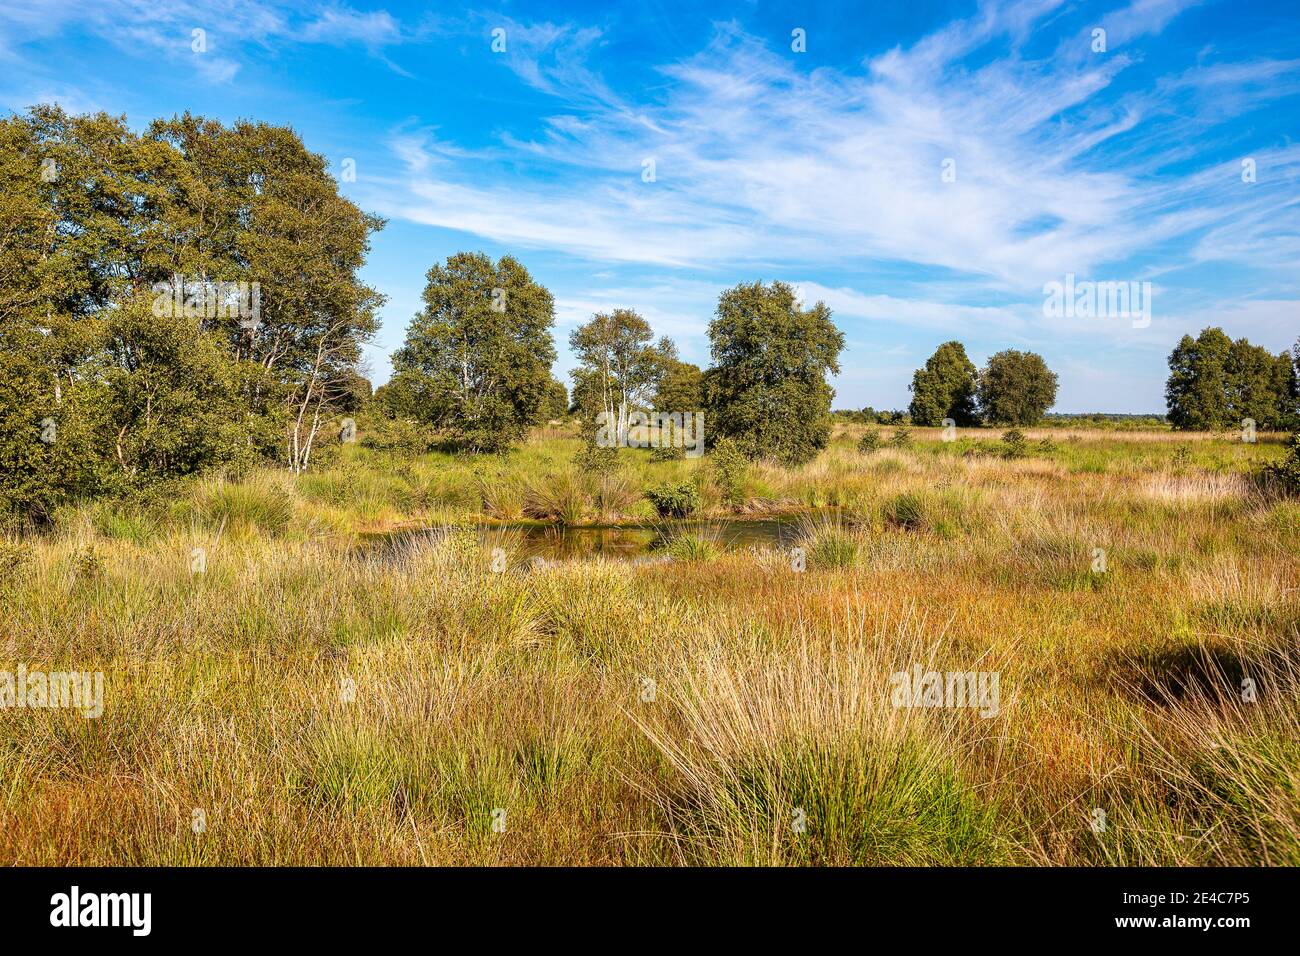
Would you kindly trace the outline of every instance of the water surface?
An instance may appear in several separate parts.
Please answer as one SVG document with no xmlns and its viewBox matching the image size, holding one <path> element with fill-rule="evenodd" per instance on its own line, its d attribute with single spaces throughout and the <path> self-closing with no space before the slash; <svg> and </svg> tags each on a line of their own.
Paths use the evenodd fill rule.
<svg viewBox="0 0 1300 956">
<path fill-rule="evenodd" d="M 523 559 L 539 557 L 549 560 L 567 560 L 592 558 L 631 559 L 651 554 L 673 536 L 686 533 L 698 534 L 714 542 L 724 550 L 741 550 L 752 547 L 790 548 L 797 538 L 799 519 L 795 517 L 756 519 L 706 519 L 668 522 L 650 526 L 582 526 L 519 524 L 480 526 L 475 530 L 485 548 L 504 547 Z M 375 544 L 400 547 L 402 543 L 426 536 L 443 534 L 443 529 L 431 528 L 401 531 L 377 536 L 371 541 Z"/>
</svg>

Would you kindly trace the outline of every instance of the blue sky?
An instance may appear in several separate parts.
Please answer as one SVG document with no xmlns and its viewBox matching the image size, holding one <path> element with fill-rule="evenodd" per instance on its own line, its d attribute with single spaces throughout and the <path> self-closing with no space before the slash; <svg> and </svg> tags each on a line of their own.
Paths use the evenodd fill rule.
<svg viewBox="0 0 1300 956">
<path fill-rule="evenodd" d="M 179 111 L 292 125 L 341 178 L 348 158 L 357 174 L 340 188 L 366 210 L 388 217 L 363 276 L 390 297 L 369 359 L 376 382 L 385 381 L 431 264 L 462 248 L 515 254 L 556 297 L 560 373 L 570 369 L 567 333 L 597 310 L 630 306 L 678 342 L 685 359 L 708 364 L 707 328 L 720 290 L 741 281 L 783 279 L 830 306 L 847 339 L 835 407 L 905 407 L 912 372 L 944 340 L 959 338 L 978 365 L 999 348 L 1035 349 L 1061 375 L 1057 411 L 1162 411 L 1166 356 L 1179 336 L 1214 323 L 1278 352 L 1300 336 L 1300 6 L 1291 0 L 1068 2 L 748 3 L 505 3 L 480 7 L 119 0 L 6 0 L 0 8 L 0 106 L 11 111 L 53 99 L 71 110 L 125 114 L 134 127 Z M 1099 281 L 1151 281 L 1154 319 L 1143 329 L 1122 318 L 1045 318 L 1043 286 L 1068 274 Z M 193 52 L 193 29 L 205 30 L 206 51 Z M 1105 52 L 1094 51 L 1093 30 L 1105 29 Z M 493 30 L 504 30 L 505 52 L 493 52 Z M 792 50 L 794 29 L 804 30 L 806 51 Z M 1255 182 L 1242 181 L 1245 159 L 1254 160 Z"/>
</svg>

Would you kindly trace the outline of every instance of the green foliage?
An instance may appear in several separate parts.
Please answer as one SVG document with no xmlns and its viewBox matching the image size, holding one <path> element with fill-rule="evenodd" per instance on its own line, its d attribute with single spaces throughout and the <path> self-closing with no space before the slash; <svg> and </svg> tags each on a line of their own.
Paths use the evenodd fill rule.
<svg viewBox="0 0 1300 956">
<path fill-rule="evenodd" d="M 646 490 L 645 495 L 654 507 L 657 514 L 662 518 L 685 518 L 696 512 L 700 505 L 699 490 L 693 482 L 666 482 Z"/>
<path fill-rule="evenodd" d="M 1001 454 L 1004 459 L 1012 460 L 1025 457 L 1028 451 L 1028 440 L 1022 432 L 1016 429 L 1012 429 L 1003 433 L 1001 437 L 1002 447 Z"/>
<path fill-rule="evenodd" d="M 706 403 L 714 437 L 733 437 L 748 457 L 769 456 L 789 465 L 810 461 L 829 442 L 833 391 L 826 381 L 827 373 L 839 373 L 838 358 L 845 340 L 831 320 L 831 312 L 822 302 L 807 310 L 800 307 L 791 286 L 778 281 L 769 286 L 758 282 L 739 285 L 722 293 L 709 332 L 714 365 L 704 375 Z"/>
<path fill-rule="evenodd" d="M 542 402 L 538 410 L 538 422 L 544 422 L 563 419 L 567 416 L 569 408 L 569 399 L 568 390 L 562 382 L 552 377 L 546 387 Z"/>
<path fill-rule="evenodd" d="M 587 435 L 582 448 L 574 455 L 574 464 L 580 471 L 601 474 L 609 472 L 619 467 L 618 452 L 616 448 L 597 444 L 593 435 Z"/>
<path fill-rule="evenodd" d="M 608 313 L 599 313 L 570 334 L 570 347 L 580 364 L 574 371 L 574 400 L 584 424 L 599 425 L 607 431 L 614 444 L 622 447 L 627 434 L 629 416 L 634 408 L 644 407 L 652 391 L 677 359 L 677 349 L 667 337 L 652 345 L 653 334 L 650 325 L 632 309 L 615 309 Z"/>
<path fill-rule="evenodd" d="M 16 578 L 31 561 L 31 547 L 20 541 L 0 538 L 0 585 Z"/>
<path fill-rule="evenodd" d="M 724 437 L 715 444 L 708 456 L 713 480 L 724 502 L 733 506 L 743 503 L 745 494 L 745 483 L 749 467 L 749 462 L 734 439 Z"/>
<path fill-rule="evenodd" d="M 667 363 L 662 377 L 659 382 L 654 400 L 654 408 L 661 411 L 686 413 L 704 409 L 703 374 L 698 366 L 688 363 L 674 360 Z"/>
<path fill-rule="evenodd" d="M 1293 427 L 1297 423 L 1298 397 L 1296 371 L 1290 354 L 1283 352 L 1276 356 L 1244 339 L 1233 341 L 1218 327 L 1204 329 L 1196 339 L 1185 334 L 1169 357 L 1170 374 L 1166 386 L 1168 417 L 1175 428 L 1185 430 L 1210 430 L 1241 427 L 1243 419 L 1252 419 L 1260 429 Z"/>
<path fill-rule="evenodd" d="M 868 430 L 862 435 L 857 444 L 857 449 L 859 453 L 866 454 L 870 454 L 878 450 L 883 446 L 883 442 L 878 431 L 874 428 Z"/>
<path fill-rule="evenodd" d="M 423 310 L 411 321 L 404 346 L 393 355 L 393 394 L 384 399 L 389 408 L 405 411 L 450 435 L 455 443 L 469 452 L 502 452 L 520 439 L 528 425 L 535 423 L 547 398 L 554 399 L 549 368 L 556 355 L 550 329 L 555 318 L 551 293 L 535 282 L 520 263 L 508 255 L 495 263 L 483 253 L 458 253 L 428 270 Z"/>
<path fill-rule="evenodd" d="M 921 426 L 938 427 L 947 418 L 953 419 L 958 426 L 971 426 L 978 422 L 976 405 L 977 369 L 967 356 L 963 345 L 955 340 L 940 345 L 923 367 L 915 372 L 910 389 L 913 395 L 909 410 L 912 423 Z"/>
<path fill-rule="evenodd" d="M 662 462 L 684 460 L 686 457 L 685 448 L 679 444 L 671 443 L 665 443 L 654 448 L 651 452 L 651 460 L 657 462 Z"/>
<path fill-rule="evenodd" d="M 895 449 L 902 450 L 910 448 L 913 443 L 913 438 L 909 428 L 905 426 L 900 426 L 895 428 L 890 439 L 890 443 Z"/>
<path fill-rule="evenodd" d="M 405 455 L 419 455 L 427 453 L 436 443 L 436 433 L 428 426 L 416 420 L 401 418 L 391 418 L 382 414 L 371 414 L 358 423 L 357 439 L 362 447 L 378 451 L 393 452 Z"/>
<path fill-rule="evenodd" d="M 308 152 L 292 129 L 242 122 L 231 127 L 185 114 L 135 133 L 119 117 L 68 115 L 56 106 L 42 106 L 0 121 L 0 223 L 0 474 L 0 510 L 29 522 L 48 521 L 54 508 L 73 497 L 130 493 L 150 484 L 214 469 L 236 472 L 273 456 L 305 468 L 319 421 L 363 402 L 369 387 L 355 370 L 361 343 L 374 332 L 382 297 L 356 279 L 372 233 L 383 225 L 342 198 L 322 156 Z M 245 283 L 239 308 L 222 299 L 216 283 Z"/>
<path fill-rule="evenodd" d="M 1058 379 L 1056 374 L 1050 371 L 1041 356 L 1035 353 L 1008 349 L 993 355 L 981 373 L 977 389 L 978 403 L 984 417 L 989 424 L 1027 426 L 1036 424 L 1056 400 Z"/>
<path fill-rule="evenodd" d="M 1264 473 L 1267 482 L 1290 496 L 1300 496 L 1300 432 L 1292 435 L 1288 443 L 1286 455 L 1279 461 L 1265 466 Z"/>
</svg>

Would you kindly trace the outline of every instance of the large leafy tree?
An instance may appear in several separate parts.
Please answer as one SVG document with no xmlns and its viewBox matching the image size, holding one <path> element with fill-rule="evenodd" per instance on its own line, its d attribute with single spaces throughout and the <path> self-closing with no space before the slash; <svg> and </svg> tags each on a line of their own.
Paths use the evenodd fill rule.
<svg viewBox="0 0 1300 956">
<path fill-rule="evenodd" d="M 722 292 L 709 332 L 714 365 L 703 375 L 709 438 L 731 437 L 750 457 L 767 456 L 791 464 L 809 461 L 830 441 L 832 389 L 826 380 L 827 373 L 837 373 L 845 338 L 832 322 L 830 309 L 820 302 L 808 310 L 802 307 L 790 285 L 779 281 L 767 286 L 760 282 L 740 285 Z"/>
<path fill-rule="evenodd" d="M 1178 429 L 1199 430 L 1225 427 L 1231 421 L 1228 403 L 1226 369 L 1232 341 L 1220 328 L 1206 328 L 1194 339 L 1189 335 L 1183 336 L 1169 357 L 1170 376 L 1165 387 L 1169 421 Z"/>
<path fill-rule="evenodd" d="M 253 362 L 267 373 L 266 382 L 252 384 L 249 401 L 279 400 L 288 423 L 285 451 L 289 466 L 297 472 L 307 467 L 322 420 L 346 406 L 363 344 L 376 332 L 383 296 L 356 278 L 370 247 L 370 235 L 384 226 L 382 220 L 366 214 L 339 194 L 324 157 L 307 150 L 293 130 L 243 121 L 230 127 L 187 114 L 151 125 L 149 139 L 169 146 L 185 160 L 186 179 L 173 204 L 172 225 L 183 248 L 182 273 L 204 279 L 257 283 L 261 291 L 259 321 L 251 324 L 235 314 L 211 320 L 205 326 L 221 335 L 236 358 Z M 263 391 L 270 383 L 275 395 Z"/>
<path fill-rule="evenodd" d="M 556 355 L 550 330 L 554 320 L 553 296 L 532 278 L 522 264 L 508 255 L 495 263 L 484 253 L 459 253 L 428 270 L 423 307 L 409 326 L 404 347 L 395 353 L 388 402 L 445 431 L 459 446 L 472 451 L 500 451 L 519 439 L 538 417 L 550 391 L 550 367 Z"/>
<path fill-rule="evenodd" d="M 10 508 L 38 518 L 60 494 L 97 492 L 280 451 L 296 471 L 307 465 L 315 430 L 354 380 L 360 345 L 374 330 L 380 297 L 357 279 L 371 232 L 381 224 L 340 197 L 321 157 L 308 152 L 291 129 L 241 122 L 235 128 L 188 116 L 154 123 L 143 136 L 132 132 L 121 117 L 68 115 L 56 106 L 42 106 L 0 121 L 0 323 L 6 344 L 23 352 L 0 369 L 1 418 L 25 426 L 0 436 L 7 475 L 49 474 L 42 494 L 24 492 Z M 155 285 L 175 278 L 188 290 L 211 288 L 215 282 L 258 283 L 261 293 L 261 320 L 246 327 L 239 315 L 190 316 L 153 313 Z M 30 443 L 32 422 L 57 420 L 57 442 Z M 76 468 L 46 467 L 67 457 Z"/>
<path fill-rule="evenodd" d="M 1036 353 L 1010 349 L 993 354 L 981 373 L 977 389 L 978 402 L 984 418 L 992 425 L 1035 425 L 1055 402 L 1058 383 L 1057 375 L 1050 371 L 1042 357 Z"/>
<path fill-rule="evenodd" d="M 1275 355 L 1243 338 L 1233 341 L 1218 327 L 1204 329 L 1195 339 L 1185 334 L 1169 357 L 1170 374 L 1166 386 L 1168 417 L 1176 429 L 1207 430 L 1238 427 L 1243 419 L 1252 419 L 1262 428 L 1294 427 L 1297 410 L 1296 370 L 1290 355 L 1285 352 Z"/>
<path fill-rule="evenodd" d="M 947 418 L 953 419 L 958 425 L 967 426 L 977 424 L 976 394 L 978 371 L 968 357 L 962 344 L 956 341 L 950 341 L 939 346 L 921 369 L 916 370 L 910 388 L 913 394 L 909 410 L 912 424 L 926 426 L 939 426 Z"/>
</svg>

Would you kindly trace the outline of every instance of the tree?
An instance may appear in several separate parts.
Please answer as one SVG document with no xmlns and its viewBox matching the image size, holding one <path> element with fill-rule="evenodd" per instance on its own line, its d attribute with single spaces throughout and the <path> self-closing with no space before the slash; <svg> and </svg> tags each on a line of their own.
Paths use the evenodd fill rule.
<svg viewBox="0 0 1300 956">
<path fill-rule="evenodd" d="M 1010 349 L 994 354 L 980 374 L 977 390 L 978 403 L 984 417 L 991 425 L 1035 425 L 1055 402 L 1058 382 L 1056 374 L 1050 371 L 1041 356 L 1035 353 Z"/>
<path fill-rule="evenodd" d="M 767 286 L 760 282 L 740 285 L 722 292 L 709 332 L 714 365 L 704 375 L 705 402 L 711 438 L 732 437 L 748 457 L 769 456 L 792 465 L 810 460 L 830 441 L 832 390 L 826 380 L 827 373 L 837 373 L 844 337 L 832 322 L 830 309 L 820 302 L 810 309 L 802 309 L 790 285 L 779 281 Z"/>
<path fill-rule="evenodd" d="M 295 472 L 306 467 L 321 418 L 351 403 L 360 346 L 374 330 L 381 297 L 357 280 L 371 232 L 382 224 L 340 197 L 322 156 L 309 153 L 291 129 L 243 122 L 231 128 L 190 115 L 154 123 L 140 136 L 120 116 L 71 116 L 51 105 L 0 122 L 0 328 L 24 355 L 0 368 L 0 417 L 18 429 L 0 436 L 0 456 L 7 464 L 2 497 L 12 509 L 38 519 L 60 495 L 100 493 L 269 455 L 278 446 Z M 31 444 L 32 417 L 56 422 L 57 441 Z M 44 490 L 19 476 L 47 475 Z"/>
<path fill-rule="evenodd" d="M 562 382 L 552 376 L 547 385 L 544 400 L 538 411 L 538 422 L 562 419 L 568 414 L 569 404 L 568 390 Z"/>
<path fill-rule="evenodd" d="M 1225 427 L 1229 421 L 1226 375 L 1226 367 L 1232 343 L 1220 328 L 1206 328 L 1195 340 L 1189 335 L 1183 336 L 1169 357 L 1170 374 L 1166 388 L 1168 418 L 1175 429 L 1202 430 Z"/>
<path fill-rule="evenodd" d="M 957 425 L 966 426 L 977 424 L 976 395 L 978 371 L 968 357 L 962 344 L 956 341 L 950 341 L 939 346 L 923 367 L 915 372 L 910 389 L 914 395 L 909 408 L 912 424 L 923 426 L 940 426 L 947 417 L 953 419 Z"/>
<path fill-rule="evenodd" d="M 643 407 L 669 362 L 676 360 L 676 347 L 666 338 L 652 345 L 653 334 L 649 324 L 632 309 L 615 309 L 608 313 L 596 313 L 589 322 L 572 331 L 569 345 L 580 364 L 573 374 L 575 399 L 585 415 L 602 412 L 615 428 L 616 444 L 621 447 L 627 438 L 629 414 L 633 409 Z"/>
<path fill-rule="evenodd" d="M 668 412 L 691 412 L 703 409 L 703 373 L 698 366 L 678 360 L 669 361 L 657 388 L 654 400 L 654 406 L 656 410 Z"/>
<path fill-rule="evenodd" d="M 1252 345 L 1244 338 L 1233 341 L 1219 327 L 1203 329 L 1197 339 L 1185 334 L 1169 357 L 1170 374 L 1166 388 L 1168 416 L 1175 428 L 1186 430 L 1209 430 L 1239 427 L 1243 419 L 1253 419 L 1260 428 L 1285 428 L 1295 424 L 1297 409 L 1296 370 L 1287 352 L 1274 355 L 1263 348 Z"/>
<path fill-rule="evenodd" d="M 555 319 L 552 294 L 533 280 L 522 264 L 508 255 L 495 263 L 484 253 L 457 253 L 429 270 L 424 295 L 425 308 L 410 322 L 404 347 L 393 354 L 395 400 L 424 421 L 446 431 L 460 447 L 473 451 L 500 451 L 521 438 L 526 428 L 537 421 L 551 382 L 550 367 L 556 355 L 550 330 Z"/>
<path fill-rule="evenodd" d="M 272 382 L 287 415 L 286 455 L 289 468 L 298 473 L 308 466 L 314 441 L 324 419 L 346 407 L 361 346 L 374 335 L 384 297 L 356 277 L 369 250 L 370 236 L 384 226 L 383 219 L 367 215 L 339 194 L 324 157 L 308 151 L 291 128 L 240 122 L 231 127 L 188 114 L 168 121 L 155 121 L 148 130 L 150 143 L 167 145 L 185 161 L 186 175 L 180 188 L 167 193 L 170 212 L 168 234 L 184 241 L 179 271 L 202 282 L 212 279 L 253 284 L 260 290 L 256 320 L 230 310 L 207 321 L 204 326 L 224 337 L 234 358 L 255 363 L 268 373 L 268 381 L 252 387 L 248 398 L 253 404 L 273 398 L 264 391 Z"/>
</svg>

